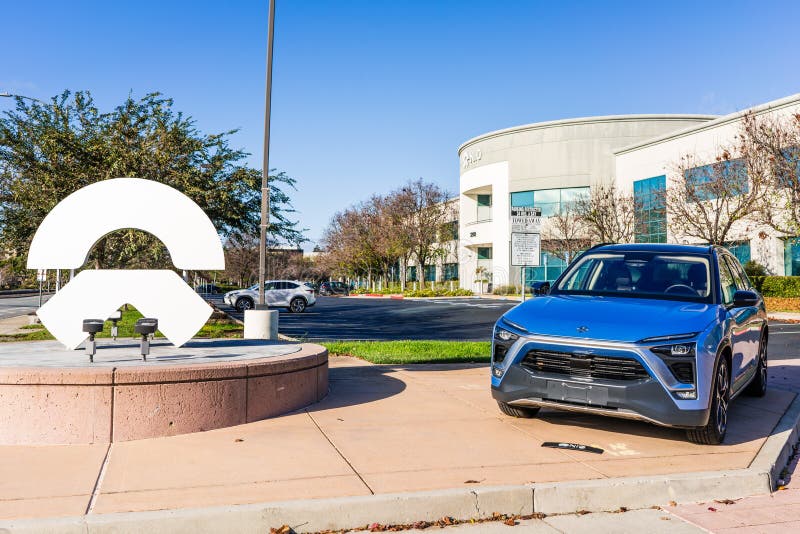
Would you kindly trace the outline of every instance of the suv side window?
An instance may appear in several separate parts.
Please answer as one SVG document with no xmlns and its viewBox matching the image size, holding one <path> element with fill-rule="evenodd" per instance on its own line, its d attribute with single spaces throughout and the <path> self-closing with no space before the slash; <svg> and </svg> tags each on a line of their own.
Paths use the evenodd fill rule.
<svg viewBox="0 0 800 534">
<path fill-rule="evenodd" d="M 265 291 L 267 291 L 276 289 L 277 282 L 268 282 L 266 283 L 265 284 Z"/>
<path fill-rule="evenodd" d="M 740 264 L 737 260 L 730 256 L 726 256 L 726 260 L 728 261 L 731 270 L 734 276 L 738 289 L 743 290 L 748 290 L 752 287 L 748 278 L 746 274 L 743 270 Z"/>
<path fill-rule="evenodd" d="M 291 282 L 284 282 L 285 286 L 284 290 L 285 289 L 296 289 L 298 286 L 298 284 Z"/>
<path fill-rule="evenodd" d="M 718 263 L 720 279 L 720 284 L 722 292 L 722 300 L 725 305 L 729 305 L 733 303 L 733 296 L 737 289 L 737 286 L 727 261 L 725 261 L 722 255 L 718 255 Z"/>
</svg>

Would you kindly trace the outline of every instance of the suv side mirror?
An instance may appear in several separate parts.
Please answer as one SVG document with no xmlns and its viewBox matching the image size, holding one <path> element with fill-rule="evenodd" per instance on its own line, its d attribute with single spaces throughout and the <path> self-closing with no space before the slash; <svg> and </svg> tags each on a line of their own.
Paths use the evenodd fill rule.
<svg viewBox="0 0 800 534">
<path fill-rule="evenodd" d="M 549 294 L 550 290 L 550 283 L 546 281 L 538 281 L 540 282 L 535 282 L 531 284 L 532 292 L 534 296 L 543 296 Z"/>
<path fill-rule="evenodd" d="M 734 293 L 733 302 L 733 306 L 737 308 L 755 306 L 759 303 L 759 296 L 756 292 L 747 290 L 738 290 Z"/>
</svg>

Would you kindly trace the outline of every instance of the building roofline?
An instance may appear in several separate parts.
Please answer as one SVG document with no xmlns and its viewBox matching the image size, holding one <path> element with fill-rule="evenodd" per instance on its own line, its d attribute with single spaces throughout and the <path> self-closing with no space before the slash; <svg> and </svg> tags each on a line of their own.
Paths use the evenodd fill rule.
<svg viewBox="0 0 800 534">
<path fill-rule="evenodd" d="M 758 115 L 773 111 L 793 105 L 800 104 L 800 92 L 780 99 L 775 100 L 753 107 L 718 117 L 711 121 L 672 132 L 614 150 L 613 153 L 616 155 L 624 154 L 642 148 L 656 145 L 699 132 L 709 130 L 739 120 L 748 112 L 752 112 Z"/>
<path fill-rule="evenodd" d="M 664 121 L 703 120 L 710 121 L 719 117 L 715 115 L 686 114 L 634 114 L 630 115 L 615 115 L 573 118 L 548 121 L 517 126 L 489 132 L 472 138 L 461 144 L 458 149 L 459 157 L 464 149 L 471 145 L 484 140 L 513 133 L 564 126 L 610 122 Z"/>
</svg>

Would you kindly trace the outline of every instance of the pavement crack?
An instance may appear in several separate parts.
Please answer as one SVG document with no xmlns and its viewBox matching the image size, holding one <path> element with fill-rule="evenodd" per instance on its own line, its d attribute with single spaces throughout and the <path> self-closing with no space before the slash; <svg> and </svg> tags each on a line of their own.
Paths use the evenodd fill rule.
<svg viewBox="0 0 800 534">
<path fill-rule="evenodd" d="M 350 468 L 355 475 L 359 478 L 364 485 L 370 492 L 373 496 L 375 493 L 373 490 L 351 463 L 320 426 L 314 418 L 312 414 L 306 409 L 306 413 L 316 427 L 334 449 Z"/>
</svg>

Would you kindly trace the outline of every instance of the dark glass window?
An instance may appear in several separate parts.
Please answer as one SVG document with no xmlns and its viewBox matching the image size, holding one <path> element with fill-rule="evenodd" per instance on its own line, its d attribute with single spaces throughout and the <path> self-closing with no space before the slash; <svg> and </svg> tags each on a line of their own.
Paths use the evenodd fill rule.
<svg viewBox="0 0 800 534">
<path fill-rule="evenodd" d="M 731 254 L 743 264 L 747 263 L 751 258 L 751 249 L 749 241 L 738 241 L 727 243 L 725 246 Z"/>
<path fill-rule="evenodd" d="M 800 275 L 800 237 L 792 237 L 784 240 L 784 256 L 785 276 L 796 276 Z"/>
<path fill-rule="evenodd" d="M 412 282 L 417 281 L 417 267 L 415 266 L 409 266 L 407 269 L 407 281 L 411 281 Z"/>
<path fill-rule="evenodd" d="M 478 247 L 477 250 L 477 259 L 481 260 L 482 259 L 492 259 L 492 247 Z"/>
<path fill-rule="evenodd" d="M 702 201 L 716 199 L 722 187 L 728 190 L 732 187 L 742 193 L 748 192 L 749 188 L 747 169 L 743 159 L 735 159 L 701 166 L 686 170 L 684 174 L 685 179 L 694 186 L 698 200 Z"/>
<path fill-rule="evenodd" d="M 442 277 L 443 281 L 458 280 L 459 275 L 458 270 L 458 263 L 447 263 L 442 265 Z"/>
<path fill-rule="evenodd" d="M 436 280 L 436 265 L 426 265 L 424 271 L 424 280 L 428 282 L 432 282 Z"/>
<path fill-rule="evenodd" d="M 635 241 L 647 243 L 667 243 L 667 221 L 664 194 L 666 190 L 666 175 L 662 175 L 633 182 L 635 209 Z"/>
</svg>

